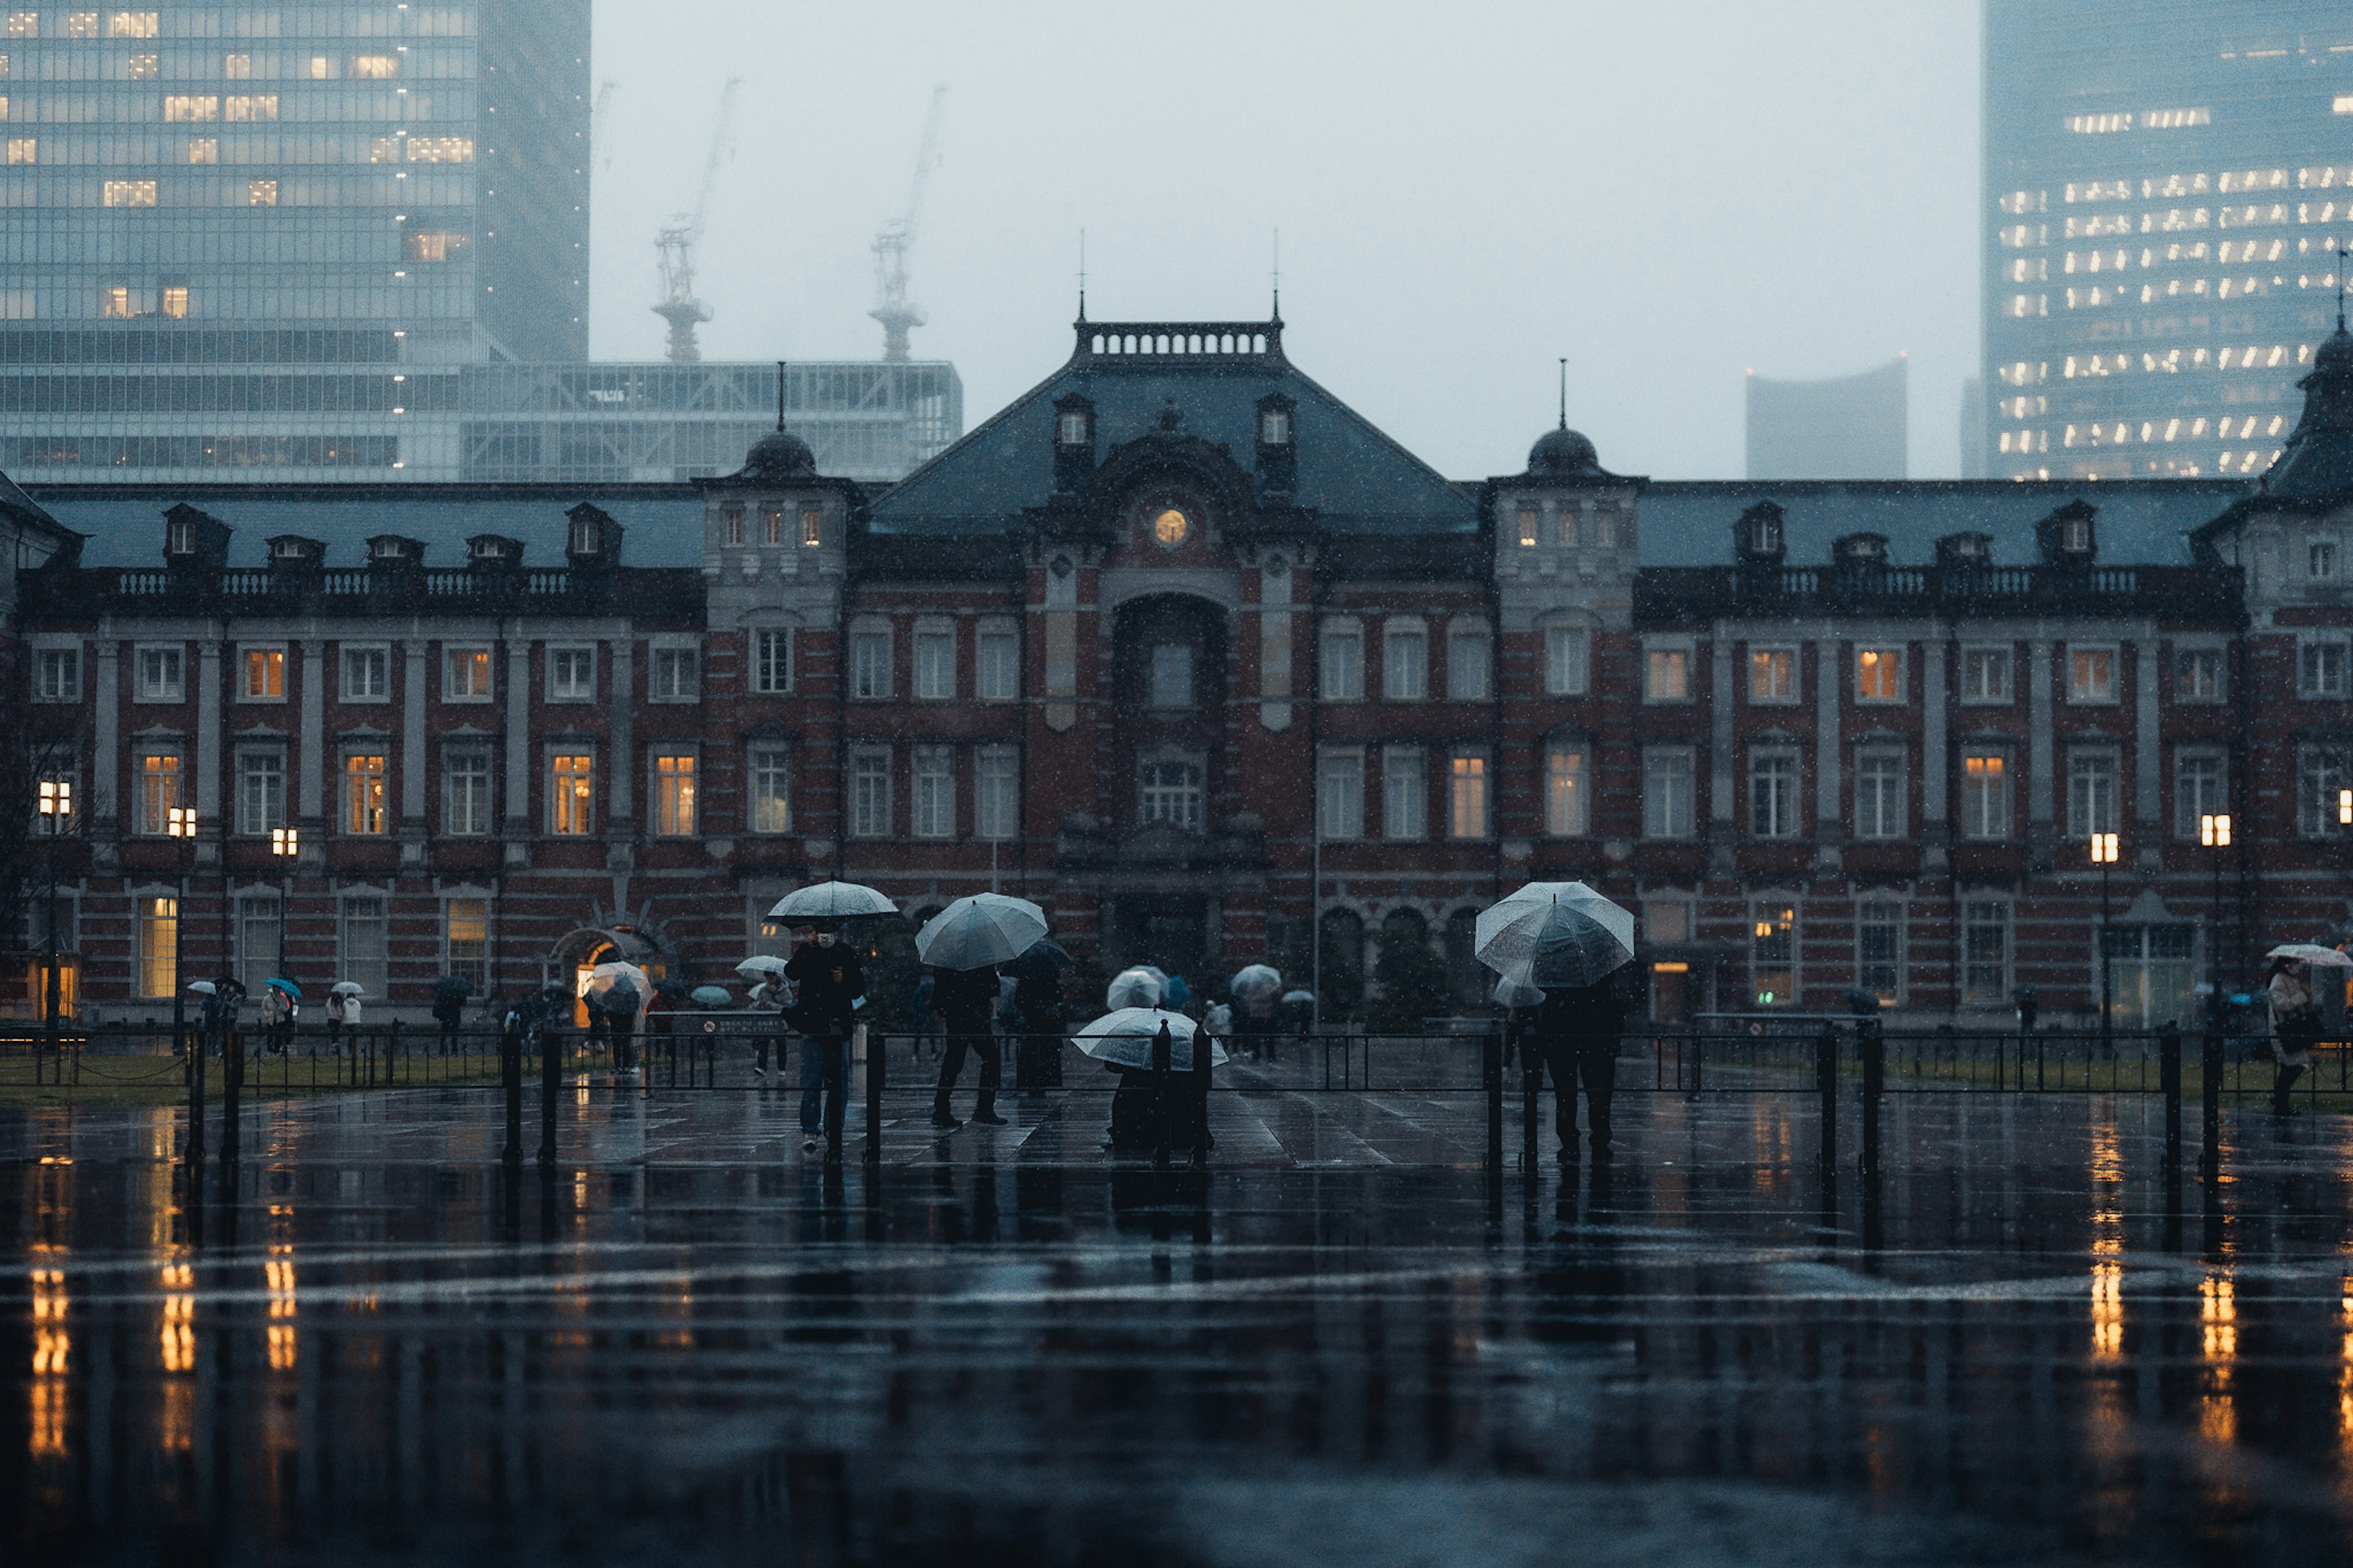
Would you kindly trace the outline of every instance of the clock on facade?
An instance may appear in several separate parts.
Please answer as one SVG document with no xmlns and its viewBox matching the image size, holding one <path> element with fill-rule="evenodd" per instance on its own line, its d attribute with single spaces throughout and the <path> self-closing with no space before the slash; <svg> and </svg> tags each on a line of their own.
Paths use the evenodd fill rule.
<svg viewBox="0 0 2353 1568">
<path fill-rule="evenodd" d="M 1188 518 L 1179 508 L 1168 507 L 1160 510 L 1153 520 L 1151 526 L 1153 536 L 1158 544 L 1166 549 L 1173 549 L 1184 542 L 1189 534 L 1190 525 Z"/>
</svg>

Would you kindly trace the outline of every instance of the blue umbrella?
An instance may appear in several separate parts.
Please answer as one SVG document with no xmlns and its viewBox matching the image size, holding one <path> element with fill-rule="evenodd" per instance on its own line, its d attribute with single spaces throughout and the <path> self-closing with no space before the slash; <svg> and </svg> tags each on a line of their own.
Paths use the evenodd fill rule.
<svg viewBox="0 0 2353 1568">
<path fill-rule="evenodd" d="M 264 981 L 266 987 L 276 990 L 297 1001 L 302 1000 L 302 993 L 298 984 L 287 977 L 272 976 Z"/>
</svg>

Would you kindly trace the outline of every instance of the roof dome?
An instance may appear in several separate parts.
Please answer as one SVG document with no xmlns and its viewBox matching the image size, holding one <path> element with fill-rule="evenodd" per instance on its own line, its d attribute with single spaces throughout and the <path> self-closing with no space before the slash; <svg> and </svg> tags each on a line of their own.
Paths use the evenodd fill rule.
<svg viewBox="0 0 2353 1568">
<path fill-rule="evenodd" d="M 2325 341 L 2316 353 L 2315 363 L 2316 368 L 2327 371 L 2353 368 L 2353 339 L 2341 323 L 2337 331 Z"/>
<path fill-rule="evenodd" d="M 1529 473 L 1569 475 L 1600 472 L 1596 447 L 1589 437 L 1563 425 L 1544 434 L 1531 448 L 1528 463 Z"/>
<path fill-rule="evenodd" d="M 806 442 L 781 427 L 761 437 L 751 447 L 738 478 L 756 481 L 773 482 L 814 476 L 816 469 L 813 453 Z"/>
</svg>

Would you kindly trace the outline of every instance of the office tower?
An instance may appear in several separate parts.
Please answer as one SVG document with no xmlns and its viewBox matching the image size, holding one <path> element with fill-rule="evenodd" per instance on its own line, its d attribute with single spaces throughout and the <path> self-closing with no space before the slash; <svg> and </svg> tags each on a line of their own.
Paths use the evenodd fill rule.
<svg viewBox="0 0 2353 1568">
<path fill-rule="evenodd" d="M 396 477 L 410 468 L 453 469 L 459 460 L 460 367 L 506 360 L 581 360 L 586 352 L 588 0 L 474 0 L 438 5 L 278 5 L 180 0 L 138 10 L 34 6 L 0 12 L 0 111 L 5 114 L 5 163 L 0 166 L 0 461 L 30 477 L 60 470 L 163 479 L 248 468 L 280 477 Z"/>
<path fill-rule="evenodd" d="M 1751 479 L 1902 479 L 1906 477 L 1907 361 L 1900 356 L 1889 363 L 1849 376 L 1805 381 L 1782 381 L 1749 374 L 1746 379 L 1746 475 Z"/>
<path fill-rule="evenodd" d="M 2059 0 L 1986 0 L 1985 224 L 1989 471 L 1996 477 L 2103 478 L 2258 474 L 2274 458 L 2298 415 L 2297 382 L 2332 324 L 2342 248 L 2353 242 L 2353 10 L 2330 0 L 2283 0 L 2224 6 L 2203 0 L 2126 0 L 2096 6 Z"/>
</svg>

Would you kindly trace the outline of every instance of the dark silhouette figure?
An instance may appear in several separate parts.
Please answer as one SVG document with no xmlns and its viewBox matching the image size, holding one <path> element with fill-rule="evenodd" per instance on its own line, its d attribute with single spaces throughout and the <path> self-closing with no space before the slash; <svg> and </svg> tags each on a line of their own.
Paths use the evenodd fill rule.
<svg viewBox="0 0 2353 1568">
<path fill-rule="evenodd" d="M 1003 1125 L 1005 1121 L 993 1107 L 1001 1079 L 1002 1055 L 994 1033 L 994 1012 L 999 987 L 997 971 L 993 965 L 976 969 L 936 971 L 931 1003 L 945 1031 L 945 1043 L 932 1119 L 934 1126 L 952 1130 L 963 1125 L 950 1111 L 950 1098 L 968 1048 L 979 1058 L 981 1071 L 973 1121 L 988 1125 Z"/>
<path fill-rule="evenodd" d="M 856 1007 L 864 995 L 862 966 L 858 953 L 830 931 L 821 931 L 788 960 L 786 975 L 796 984 L 798 1001 L 787 1019 L 803 1036 L 800 1117 L 805 1150 L 814 1150 L 821 1130 L 828 1161 L 839 1161 L 846 1110 L 848 1041 L 854 1026 Z"/>
<path fill-rule="evenodd" d="M 1578 1148 L 1576 1100 L 1579 1086 L 1586 1095 L 1588 1130 L 1595 1157 L 1604 1157 L 1612 1144 L 1610 1112 L 1615 1068 L 1628 1009 L 1622 991 L 1614 977 L 1585 987 L 1546 987 L 1547 994 L 1523 1044 L 1532 1064 L 1539 1060 L 1550 1074 L 1556 1096 L 1556 1128 L 1562 1162 L 1574 1161 Z"/>
</svg>

